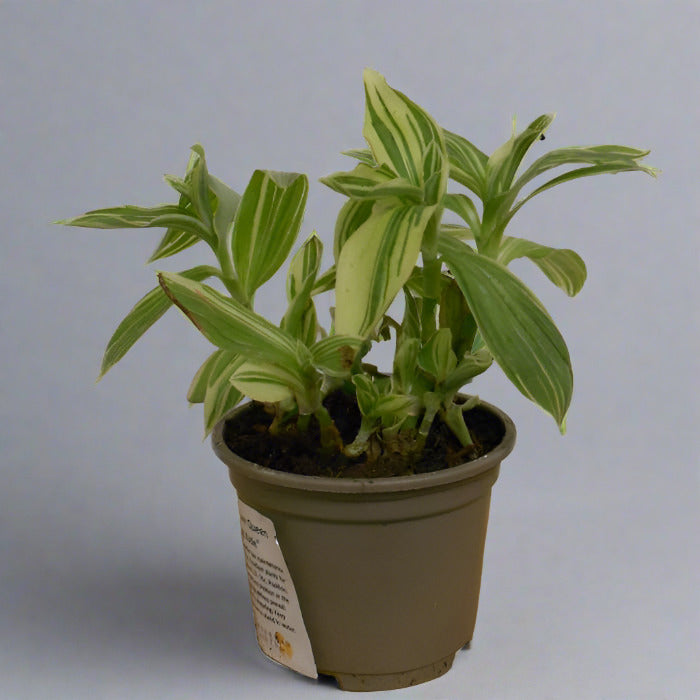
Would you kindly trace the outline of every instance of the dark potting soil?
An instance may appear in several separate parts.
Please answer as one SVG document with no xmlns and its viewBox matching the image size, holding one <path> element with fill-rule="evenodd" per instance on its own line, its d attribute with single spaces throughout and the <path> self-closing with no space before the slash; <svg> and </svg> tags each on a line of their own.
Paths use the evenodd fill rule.
<svg viewBox="0 0 700 700">
<path fill-rule="evenodd" d="M 245 459 L 266 467 L 294 474 L 351 478 L 376 478 L 424 473 L 459 465 L 483 455 L 498 445 L 504 434 L 504 426 L 498 418 L 485 409 L 477 406 L 463 414 L 475 444 L 464 448 L 438 416 L 434 422 L 422 452 L 411 451 L 412 440 L 408 437 L 403 445 L 392 445 L 392 450 L 383 445 L 375 445 L 371 457 L 349 458 L 339 451 L 325 452 L 320 451 L 320 434 L 318 426 L 312 418 L 308 432 L 298 432 L 293 424 L 283 427 L 273 435 L 268 429 L 273 417 L 261 403 L 252 402 L 248 408 L 226 423 L 223 434 L 224 440 L 231 450 Z M 352 443 L 360 424 L 360 414 L 353 398 L 339 390 L 328 396 L 324 402 L 338 429 L 344 444 Z"/>
</svg>

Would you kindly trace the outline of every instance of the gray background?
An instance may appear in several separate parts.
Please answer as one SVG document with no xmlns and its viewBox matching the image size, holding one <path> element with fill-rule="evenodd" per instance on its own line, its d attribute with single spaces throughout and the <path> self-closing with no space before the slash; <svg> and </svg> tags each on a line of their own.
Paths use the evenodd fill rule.
<svg viewBox="0 0 700 700">
<path fill-rule="evenodd" d="M 0 698 L 169 698 L 338 697 L 328 684 L 309 682 L 267 662 L 255 645 L 232 489 L 224 469 L 201 438 L 201 410 L 187 408 L 183 395 L 208 346 L 172 311 L 99 385 L 94 385 L 104 344 L 125 312 L 155 281 L 145 264 L 159 232 L 102 232 L 54 227 L 48 222 L 92 208 L 127 203 L 151 205 L 171 197 L 160 175 L 183 172 L 190 144 L 203 142 L 212 172 L 241 190 L 254 167 L 306 171 L 313 179 L 303 235 L 316 228 L 330 248 L 334 215 L 342 199 L 316 182 L 316 177 L 350 166 L 338 151 L 362 145 L 362 67 L 372 66 L 430 111 L 442 125 L 464 134 L 489 152 L 508 137 L 513 113 L 522 125 L 546 110 L 559 112 L 543 146 L 609 142 L 653 148 L 649 161 L 665 171 L 657 182 L 640 174 L 596 178 L 555 189 L 524 208 L 511 233 L 578 250 L 589 265 L 589 280 L 580 297 L 570 301 L 525 263 L 516 267 L 546 304 L 570 344 L 577 384 L 566 438 L 560 438 L 552 421 L 513 390 L 494 368 L 473 389 L 506 410 L 518 424 L 519 441 L 494 490 L 480 611 L 473 648 L 457 657 L 453 671 L 439 681 L 392 694 L 402 698 L 531 698 L 680 699 L 700 697 L 699 652 L 697 306 L 699 5 L 688 2 L 321 2 L 29 2 L 0 3 L 0 297 L 0 445 Z M 279 320 L 281 280 L 260 298 L 260 310 Z"/>
</svg>

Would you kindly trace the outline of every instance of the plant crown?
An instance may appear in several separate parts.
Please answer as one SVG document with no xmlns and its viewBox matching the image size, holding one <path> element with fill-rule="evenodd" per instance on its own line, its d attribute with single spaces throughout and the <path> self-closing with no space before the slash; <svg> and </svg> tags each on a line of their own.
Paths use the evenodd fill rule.
<svg viewBox="0 0 700 700">
<path fill-rule="evenodd" d="M 305 430 L 314 416 L 321 429 L 322 444 L 358 456 L 374 441 L 408 440 L 419 451 L 438 415 L 465 446 L 472 441 L 462 415 L 477 399 L 463 403 L 457 392 L 496 361 L 518 390 L 553 416 L 563 432 L 574 383 L 567 345 L 540 301 L 506 266 L 516 258 L 529 258 L 553 283 L 571 297 L 578 293 L 586 278 L 586 265 L 576 252 L 505 235 L 506 226 L 526 202 L 555 185 L 591 175 L 629 171 L 657 172 L 640 161 L 649 151 L 614 145 L 562 148 L 547 152 L 522 169 L 523 156 L 543 137 L 555 115 L 545 114 L 511 137 L 489 156 L 460 135 L 441 128 L 426 111 L 389 85 L 379 73 L 368 69 L 364 74 L 366 106 L 363 134 L 369 148 L 344 152 L 358 162 L 353 169 L 322 177 L 321 182 L 347 198 L 338 214 L 333 244 L 334 265 L 321 273 L 322 243 L 314 232 L 291 258 L 287 274 L 287 311 L 277 326 L 254 311 L 255 293 L 288 259 L 300 229 L 309 185 L 305 174 L 255 170 L 242 196 L 208 172 L 203 147 L 194 145 L 184 178 L 164 177 L 179 195 L 177 202 L 149 208 L 126 206 L 96 210 L 58 223 L 104 229 L 165 227 L 166 231 L 148 262 L 164 259 L 203 241 L 213 251 L 218 265 L 202 265 L 176 273 L 158 272 L 159 284 L 136 303 L 109 341 L 101 367 L 103 376 L 174 303 L 216 348 L 193 378 L 187 397 L 191 403 L 203 403 L 205 432 L 245 397 L 275 406 L 271 431 L 291 422 Z M 355 396 L 363 420 L 354 441 L 344 446 L 322 400 L 339 387 Z M 373 343 L 394 339 L 393 371 L 389 377 L 363 361 Z M 335 290 L 332 328 L 324 330 L 317 321 L 316 296 Z M 524 193 L 523 189 L 542 175 L 562 166 L 575 166 Z M 387 313 L 400 294 L 404 303 L 400 321 Z M 446 210 L 460 218 L 459 226 L 442 221 Z M 463 191 L 447 191 L 450 181 L 462 186 Z M 216 279 L 224 294 L 204 282 Z"/>
</svg>

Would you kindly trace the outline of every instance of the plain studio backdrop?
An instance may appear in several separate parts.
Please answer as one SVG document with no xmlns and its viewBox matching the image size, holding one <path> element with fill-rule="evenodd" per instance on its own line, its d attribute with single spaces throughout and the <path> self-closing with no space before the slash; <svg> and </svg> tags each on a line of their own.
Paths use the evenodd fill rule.
<svg viewBox="0 0 700 700">
<path fill-rule="evenodd" d="M 256 167 L 309 173 L 311 188 L 302 237 L 316 229 L 329 250 L 340 197 L 317 182 L 318 177 L 351 166 L 339 151 L 362 146 L 362 68 L 371 66 L 433 114 L 438 122 L 490 152 L 509 136 L 513 115 L 521 128 L 540 113 L 557 111 L 557 118 L 536 152 L 570 144 L 618 143 L 653 149 L 647 161 L 664 171 L 657 181 L 642 174 L 609 175 L 564 185 L 529 203 L 514 221 L 511 234 L 578 251 L 588 264 L 589 278 L 580 296 L 569 300 L 526 261 L 515 267 L 546 305 L 566 338 L 573 358 L 576 388 L 564 439 L 548 416 L 522 398 L 495 366 L 469 389 L 506 410 L 518 425 L 518 443 L 494 487 L 479 618 L 471 650 L 459 653 L 451 673 L 427 685 L 386 694 L 406 698 L 680 700 L 700 697 L 699 651 L 698 298 L 700 4 L 695 0 L 474 2 L 322 1 L 6 1 L 0 4 L 0 446 L 0 698 L 339 698 L 330 684 L 306 680 L 268 662 L 256 647 L 240 543 L 234 492 L 202 433 L 201 409 L 186 407 L 185 390 L 209 347 L 178 312 L 172 311 L 96 386 L 103 346 L 124 314 L 155 282 L 153 266 L 144 265 L 161 232 L 66 230 L 49 222 L 94 208 L 129 203 L 151 206 L 172 196 L 161 174 L 183 174 L 191 144 L 203 143 L 211 171 L 240 191 Z M 283 276 L 260 294 L 259 310 L 278 321 L 283 311 Z M 193 251 L 162 267 L 177 270 L 202 259 Z"/>
</svg>

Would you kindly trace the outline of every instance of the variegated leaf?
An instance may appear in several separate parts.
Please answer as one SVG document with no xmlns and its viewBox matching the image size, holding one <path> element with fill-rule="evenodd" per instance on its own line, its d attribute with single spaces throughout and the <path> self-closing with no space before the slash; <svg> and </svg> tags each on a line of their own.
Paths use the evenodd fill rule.
<svg viewBox="0 0 700 700">
<path fill-rule="evenodd" d="M 423 199 L 423 189 L 413 184 L 404 178 L 398 177 L 390 170 L 386 168 L 371 167 L 361 162 L 351 171 L 338 172 L 320 179 L 321 182 L 333 190 L 351 198 L 375 200 L 383 198 L 394 197 L 412 203 L 421 203 Z"/>
<path fill-rule="evenodd" d="M 231 376 L 230 381 L 233 386 L 245 395 L 256 401 L 276 403 L 294 397 L 294 391 L 298 386 L 298 381 L 295 375 L 278 366 L 254 362 L 243 362 Z"/>
<path fill-rule="evenodd" d="M 100 378 L 124 356 L 135 343 L 170 307 L 172 303 L 159 285 L 140 299 L 119 325 L 109 341 L 103 357 L 100 374 Z M 209 266 L 199 266 L 179 273 L 185 278 L 200 281 L 220 274 L 216 268 Z"/>
<path fill-rule="evenodd" d="M 194 210 L 197 214 L 199 218 L 210 231 L 212 228 L 212 211 L 210 198 L 209 177 L 204 150 L 200 144 L 196 144 L 190 148 L 194 157 L 190 162 L 187 177 L 189 184 L 190 199 Z"/>
<path fill-rule="evenodd" d="M 421 349 L 418 355 L 418 362 L 419 366 L 435 378 L 436 382 L 440 383 L 444 381 L 446 377 L 455 367 L 457 363 L 457 358 L 452 348 L 452 334 L 449 328 L 441 328 L 435 332 Z"/>
<path fill-rule="evenodd" d="M 356 200 L 350 199 L 340 209 L 336 222 L 334 236 L 334 260 L 338 260 L 340 251 L 347 240 L 370 216 L 375 202 L 368 200 Z"/>
<path fill-rule="evenodd" d="M 344 335 L 331 335 L 316 342 L 311 348 L 312 362 L 314 366 L 328 376 L 339 377 L 348 376 L 357 352 L 365 342 L 362 338 Z"/>
<path fill-rule="evenodd" d="M 192 404 L 203 403 L 206 395 L 206 390 L 213 371 L 222 356 L 228 355 L 232 357 L 236 354 L 222 349 L 217 349 L 207 357 L 194 376 L 187 393 L 187 401 Z"/>
<path fill-rule="evenodd" d="M 100 209 L 87 212 L 79 216 L 55 222 L 64 225 L 100 229 L 157 228 L 172 228 L 187 232 L 213 244 L 213 238 L 209 230 L 196 218 L 188 214 L 182 209 L 176 205 L 161 205 L 156 207 L 148 208 L 129 205 Z"/>
<path fill-rule="evenodd" d="M 555 114 L 545 114 L 537 118 L 524 130 L 519 135 L 514 133 L 510 139 L 503 144 L 489 157 L 486 167 L 485 195 L 489 198 L 505 192 L 510 188 L 519 166 L 530 147 L 542 136 L 554 119 Z"/>
<path fill-rule="evenodd" d="M 457 182 L 463 185 L 483 199 L 485 189 L 486 165 L 488 161 L 488 156 L 466 139 L 445 129 L 444 134 L 449 163 L 449 176 Z"/>
<path fill-rule="evenodd" d="M 207 339 L 219 348 L 235 351 L 248 360 L 261 361 L 288 367 L 290 371 L 301 373 L 297 357 L 296 340 L 291 336 L 236 300 L 224 296 L 210 287 L 176 274 L 161 272 L 159 278 L 163 289 Z"/>
<path fill-rule="evenodd" d="M 313 310 L 313 302 L 311 295 L 321 260 L 322 250 L 322 244 L 315 232 L 295 255 L 290 265 L 287 280 L 287 294 L 289 302 L 289 306 L 281 324 L 283 329 L 298 338 L 308 340 L 311 329 L 307 325 L 312 322 L 310 318 L 305 318 L 311 310 L 314 324 L 316 316 Z M 312 332 L 315 336 L 315 326 Z"/>
<path fill-rule="evenodd" d="M 602 174 L 615 174 L 623 172 L 633 172 L 637 171 L 644 172 L 654 177 L 658 175 L 658 170 L 650 166 L 633 161 L 621 160 L 594 165 L 587 167 L 574 169 L 550 180 L 533 190 L 530 194 L 519 201 L 508 214 L 508 220 L 527 202 L 537 195 L 557 185 L 577 179 Z"/>
<path fill-rule="evenodd" d="M 615 145 L 600 145 L 598 146 L 570 147 L 552 150 L 534 161 L 517 180 L 513 187 L 519 191 L 523 186 L 548 170 L 567 165 L 583 164 L 592 165 L 633 166 L 652 175 L 655 170 L 637 161 L 648 155 L 650 151 Z"/>
<path fill-rule="evenodd" d="M 444 389 L 448 392 L 457 392 L 472 379 L 487 370 L 491 365 L 493 361 L 493 357 L 489 351 L 484 348 L 474 353 L 465 355 L 452 371 L 447 376 L 444 382 Z"/>
<path fill-rule="evenodd" d="M 209 178 L 209 187 L 211 192 L 215 195 L 216 201 L 214 216 L 213 221 L 215 231 L 219 240 L 224 240 L 228 241 L 227 250 L 231 251 L 231 245 L 230 241 L 232 234 L 232 227 L 241 199 L 241 195 L 236 192 L 210 173 Z"/>
<path fill-rule="evenodd" d="M 190 232 L 173 228 L 169 228 L 148 260 L 148 264 L 157 260 L 172 256 L 190 247 L 200 241 L 200 237 Z"/>
<path fill-rule="evenodd" d="M 405 206 L 386 209 L 375 209 L 367 221 L 349 238 L 340 252 L 336 274 L 336 296 L 335 327 L 337 333 L 365 337 L 369 336 L 411 273 L 419 255 L 423 234 L 427 224 L 434 211 L 434 207 Z"/>
<path fill-rule="evenodd" d="M 250 300 L 257 289 L 277 271 L 288 255 L 297 236 L 303 215 L 308 189 L 308 182 L 305 175 L 256 170 L 246 189 L 239 206 L 233 233 L 233 260 L 245 295 Z"/>
<path fill-rule="evenodd" d="M 525 257 L 534 262 L 552 282 L 570 296 L 575 296 L 582 288 L 587 276 L 585 263 L 575 251 L 568 249 L 556 249 L 519 238 L 503 237 L 499 251 L 498 260 L 502 265 L 506 266 L 514 259 Z"/>
<path fill-rule="evenodd" d="M 234 352 L 221 350 L 215 353 L 216 359 L 211 365 L 204 392 L 203 411 L 205 437 L 209 434 L 219 420 L 242 400 L 243 394 L 231 384 L 230 379 L 234 372 L 242 363 L 242 359 Z"/>
<path fill-rule="evenodd" d="M 371 167 L 375 167 L 377 164 L 372 154 L 371 150 L 367 149 L 351 149 L 342 152 L 342 154 L 353 158 Z"/>
<path fill-rule="evenodd" d="M 366 68 L 364 75 L 366 102 L 365 122 L 363 132 L 376 162 L 389 167 L 400 177 L 423 189 L 429 179 L 434 175 L 438 175 L 438 182 L 431 187 L 432 194 L 425 203 L 436 204 L 444 194 L 449 168 L 444 138 L 442 130 L 426 112 L 401 93 L 391 88 L 381 74 Z"/>
<path fill-rule="evenodd" d="M 463 194 L 446 194 L 443 198 L 443 203 L 445 208 L 455 213 L 459 216 L 467 223 L 472 236 L 477 240 L 480 234 L 481 223 L 479 214 L 472 200 L 467 196 Z"/>
<path fill-rule="evenodd" d="M 525 285 L 497 261 L 475 253 L 469 246 L 455 239 L 444 237 L 440 239 L 440 252 L 468 302 L 487 347 L 504 372 L 522 393 L 552 415 L 562 430 L 573 390 L 573 377 L 568 350 L 562 337 L 541 303 Z"/>
</svg>

